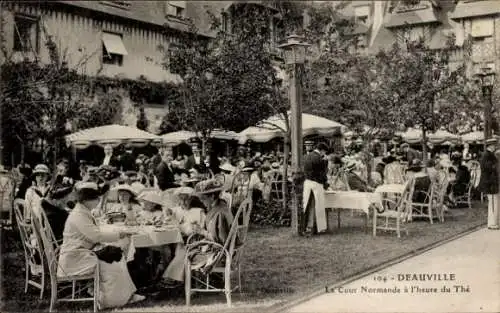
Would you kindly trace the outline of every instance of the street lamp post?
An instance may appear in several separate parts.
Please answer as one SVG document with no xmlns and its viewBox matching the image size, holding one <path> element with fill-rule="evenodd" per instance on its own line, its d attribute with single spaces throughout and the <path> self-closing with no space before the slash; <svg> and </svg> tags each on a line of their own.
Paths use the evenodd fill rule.
<svg viewBox="0 0 500 313">
<path fill-rule="evenodd" d="M 484 139 L 485 141 L 492 136 L 492 93 L 495 80 L 496 73 L 489 67 L 485 67 L 480 70 L 482 71 L 476 74 L 479 79 L 482 89 L 483 96 L 485 100 L 484 113 Z"/>
<path fill-rule="evenodd" d="M 295 234 L 299 234 L 300 217 L 302 214 L 302 193 L 304 177 L 302 166 L 303 151 L 302 134 L 302 98 L 301 81 L 302 67 L 305 61 L 306 51 L 308 44 L 304 42 L 304 38 L 296 34 L 288 36 L 286 43 L 280 46 L 284 51 L 285 63 L 291 67 L 290 76 L 290 81 L 289 94 L 291 109 L 291 121 L 290 125 L 291 135 L 292 171 L 294 178 L 294 187 L 292 209 L 292 216 L 291 225 Z"/>
</svg>

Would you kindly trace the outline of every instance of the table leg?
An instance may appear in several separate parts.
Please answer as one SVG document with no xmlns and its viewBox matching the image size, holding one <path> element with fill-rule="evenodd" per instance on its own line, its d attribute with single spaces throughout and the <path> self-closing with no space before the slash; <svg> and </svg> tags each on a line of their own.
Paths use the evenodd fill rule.
<svg viewBox="0 0 500 313">
<path fill-rule="evenodd" d="M 340 213 L 341 209 L 339 208 L 337 208 L 337 225 L 339 229 L 341 226 L 341 222 Z"/>
<path fill-rule="evenodd" d="M 368 227 L 369 217 L 369 213 L 368 213 L 366 214 L 365 215 L 365 233 L 368 233 Z"/>
</svg>

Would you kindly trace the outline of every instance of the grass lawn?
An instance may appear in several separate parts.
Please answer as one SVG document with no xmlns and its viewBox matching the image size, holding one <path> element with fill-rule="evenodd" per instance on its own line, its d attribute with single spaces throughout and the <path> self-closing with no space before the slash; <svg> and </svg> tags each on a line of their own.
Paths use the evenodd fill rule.
<svg viewBox="0 0 500 313">
<path fill-rule="evenodd" d="M 414 251 L 486 223 L 487 211 L 484 205 L 477 204 L 471 209 L 453 209 L 446 215 L 444 224 L 436 223 L 432 225 L 426 221 L 415 221 L 409 224 L 409 236 L 403 233 L 399 240 L 394 233 L 381 233 L 376 238 L 372 237 L 371 229 L 365 233 L 363 216 L 353 215 L 349 211 L 342 212 L 342 228 L 336 229 L 336 214 L 330 214 L 330 222 L 333 228 L 331 233 L 309 238 L 294 237 L 288 228 L 253 228 L 249 234 L 242 267 L 243 293 L 233 293 L 233 309 L 226 308 L 224 294 L 205 294 L 193 296 L 191 308 L 184 307 L 183 291 L 176 295 L 167 296 L 163 299 L 149 299 L 139 304 L 129 306 L 120 310 L 125 312 L 187 312 L 191 311 L 228 312 L 262 311 L 296 298 L 304 296 L 315 290 L 342 280 Z M 21 246 L 12 242 L 12 234 L 4 233 L 2 237 L 2 311 L 31 311 L 48 309 L 48 301 L 38 301 L 36 289 L 24 295 L 24 260 Z M 74 309 L 76 305 L 58 304 L 60 310 Z M 90 304 L 82 303 L 77 306 L 83 310 L 92 309 Z M 51 295 L 48 291 L 46 299 Z"/>
</svg>

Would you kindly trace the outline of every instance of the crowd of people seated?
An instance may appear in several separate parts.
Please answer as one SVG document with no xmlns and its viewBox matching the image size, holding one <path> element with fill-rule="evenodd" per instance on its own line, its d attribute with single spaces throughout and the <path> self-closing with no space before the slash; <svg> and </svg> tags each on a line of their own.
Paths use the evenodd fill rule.
<svg viewBox="0 0 500 313">
<path fill-rule="evenodd" d="M 105 157 L 97 167 L 83 161 L 79 163 L 78 171 L 71 171 L 68 160 L 61 160 L 53 171 L 46 164 L 38 164 L 32 169 L 26 165 L 19 166 L 16 170 L 18 182 L 15 198 L 24 199 L 27 211 L 39 218 L 41 210 L 46 214 L 56 239 L 62 241 L 61 252 L 80 249 L 95 250 L 107 243 L 125 239 L 133 234 L 125 232 L 109 234 L 98 229 L 96 220 L 110 213 L 123 213 L 127 224 L 134 225 L 154 224 L 164 221 L 173 220 L 178 223 L 184 242 L 148 249 L 137 249 L 135 259 L 129 263 L 121 257 L 120 262 L 110 263 L 90 257 L 89 254 L 67 254 L 59 260 L 61 271 L 77 275 L 87 271 L 98 262 L 102 263 L 101 296 L 101 307 L 114 307 L 144 299 L 137 292 L 179 287 L 183 282 L 187 240 L 207 238 L 224 245 L 234 214 L 235 194 L 231 195 L 235 180 L 243 172 L 254 203 L 269 200 L 270 195 L 269 182 L 271 178 L 285 185 L 290 181 L 289 177 L 283 177 L 284 155 L 280 153 L 253 153 L 247 149 L 242 149 L 234 157 L 221 157 L 214 152 L 203 158 L 198 146 L 191 147 L 185 143 L 174 157 L 172 149 L 164 147 L 151 157 L 143 155 L 134 156 L 128 149 L 120 158 L 116 158 L 111 147 L 104 147 Z M 426 192 L 433 181 L 440 181 L 445 178 L 453 182 L 448 189 L 448 205 L 453 206 L 455 197 L 465 194 L 471 175 L 461 153 L 439 153 L 430 158 L 427 164 L 422 164 L 422 154 L 406 145 L 394 148 L 384 157 L 368 157 L 362 149 L 331 152 L 324 158 L 328 160 L 327 187 L 336 190 L 348 189 L 368 192 L 383 184 L 402 184 L 410 177 L 415 178 L 414 202 L 421 201 L 419 191 Z M 215 252 L 209 247 L 201 247 L 188 255 L 195 269 L 208 272 L 216 261 Z M 172 191 L 178 201 L 175 205 L 165 204 L 162 194 L 167 191 Z"/>
</svg>

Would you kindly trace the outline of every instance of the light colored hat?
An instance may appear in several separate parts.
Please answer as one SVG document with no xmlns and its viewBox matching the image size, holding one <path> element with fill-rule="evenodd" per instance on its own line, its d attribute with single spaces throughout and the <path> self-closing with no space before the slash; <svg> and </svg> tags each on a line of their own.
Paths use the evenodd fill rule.
<svg viewBox="0 0 500 313">
<path fill-rule="evenodd" d="M 190 187 L 179 187 L 174 191 L 174 195 L 177 196 L 182 195 L 186 195 L 190 196 L 194 194 L 194 189 Z"/>
<path fill-rule="evenodd" d="M 83 182 L 77 182 L 74 186 L 75 190 L 80 191 L 80 190 L 89 189 L 97 191 L 99 191 L 99 186 L 94 182 L 85 182 L 81 181 Z"/>
<path fill-rule="evenodd" d="M 235 170 L 235 169 L 236 168 L 229 163 L 227 162 L 219 166 L 219 168 L 225 171 L 232 172 Z"/>
<path fill-rule="evenodd" d="M 280 167 L 279 163 L 277 162 L 273 162 L 271 165 L 271 167 L 276 169 Z"/>
<path fill-rule="evenodd" d="M 487 139 L 485 143 L 487 144 L 485 145 L 496 145 L 498 140 L 496 139 L 498 138 L 489 138 L 491 139 Z"/>
<path fill-rule="evenodd" d="M 163 205 L 164 204 L 163 197 L 160 191 L 155 189 L 146 189 L 148 190 L 144 190 L 139 194 L 138 199 L 140 200 L 149 202 L 154 203 L 159 205 Z"/>
<path fill-rule="evenodd" d="M 112 188 L 111 191 L 115 192 L 122 191 L 128 191 L 131 195 L 135 197 L 138 193 L 137 190 L 128 184 L 118 184 L 118 185 Z"/>
<path fill-rule="evenodd" d="M 196 194 L 200 195 L 203 194 L 207 194 L 219 192 L 223 191 L 224 187 L 222 183 L 219 181 L 214 179 L 210 179 L 210 180 L 203 181 L 199 183 L 195 186 L 195 190 Z"/>
<path fill-rule="evenodd" d="M 49 169 L 45 164 L 37 164 L 33 171 L 33 175 L 36 175 L 42 173 L 49 175 L 50 174 L 50 170 Z"/>
</svg>

